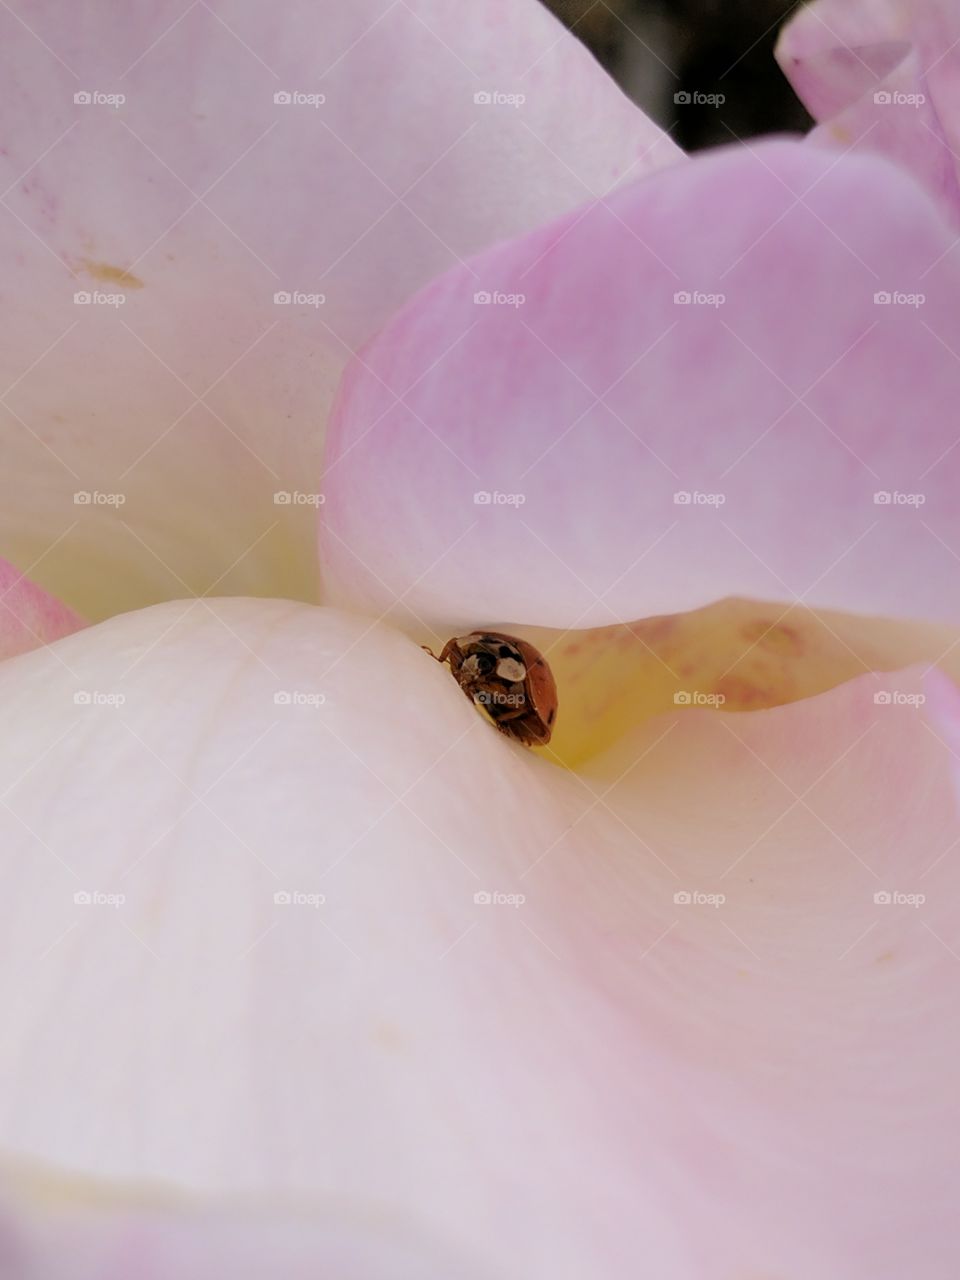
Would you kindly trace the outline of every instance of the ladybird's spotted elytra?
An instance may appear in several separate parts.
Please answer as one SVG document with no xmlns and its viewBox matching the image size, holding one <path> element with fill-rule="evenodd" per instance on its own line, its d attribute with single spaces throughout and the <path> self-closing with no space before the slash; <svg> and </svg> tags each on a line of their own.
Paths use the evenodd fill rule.
<svg viewBox="0 0 960 1280">
<path fill-rule="evenodd" d="M 542 746 L 550 742 L 557 715 L 557 692 L 553 675 L 544 657 L 528 642 L 495 631 L 478 631 L 462 637 L 449 639 L 438 656 L 425 646 L 426 651 L 442 663 L 449 663 L 451 672 L 465 695 L 485 712 L 497 729 L 527 746 Z"/>
</svg>

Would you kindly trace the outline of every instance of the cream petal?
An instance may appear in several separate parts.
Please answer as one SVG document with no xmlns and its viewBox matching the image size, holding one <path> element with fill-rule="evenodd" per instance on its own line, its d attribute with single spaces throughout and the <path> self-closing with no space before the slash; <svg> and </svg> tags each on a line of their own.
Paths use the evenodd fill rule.
<svg viewBox="0 0 960 1280">
<path fill-rule="evenodd" d="M 859 1276 L 941 1275 L 953 1256 L 958 977 L 955 849 L 960 842 L 950 757 L 936 733 L 919 671 L 892 674 L 880 703 L 872 676 L 784 707 L 739 716 L 697 711 L 653 718 L 576 774 L 516 747 L 480 719 L 445 671 L 405 637 L 351 616 L 284 603 L 219 601 L 164 606 L 89 629 L 55 646 L 89 688 L 117 696 L 78 708 L 65 670 L 42 649 L 0 666 L 0 698 L 23 731 L 0 746 L 0 785 L 8 789 L 0 844 L 15 893 L 4 897 L 3 1149 L 21 1157 L 172 1195 L 341 1202 L 406 1224 L 416 1239 L 443 1241 L 491 1277 L 618 1278 L 648 1270 L 667 1280 L 701 1280 L 705 1274 Z"/>
</svg>

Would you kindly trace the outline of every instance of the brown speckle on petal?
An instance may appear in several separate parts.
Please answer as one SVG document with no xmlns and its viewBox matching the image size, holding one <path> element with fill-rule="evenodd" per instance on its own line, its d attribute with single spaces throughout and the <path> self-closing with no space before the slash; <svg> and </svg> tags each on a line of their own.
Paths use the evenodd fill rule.
<svg viewBox="0 0 960 1280">
<path fill-rule="evenodd" d="M 121 285 L 126 288 L 139 289 L 144 287 L 144 282 L 133 273 L 122 267 L 85 258 L 82 262 L 82 270 L 93 279 L 106 283 Z"/>
</svg>

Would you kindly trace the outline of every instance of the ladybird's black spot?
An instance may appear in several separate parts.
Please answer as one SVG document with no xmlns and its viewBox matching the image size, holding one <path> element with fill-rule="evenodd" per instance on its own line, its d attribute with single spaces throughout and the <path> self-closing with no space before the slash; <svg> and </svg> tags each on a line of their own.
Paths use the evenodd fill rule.
<svg viewBox="0 0 960 1280">
<path fill-rule="evenodd" d="M 495 668 L 496 664 L 496 660 L 490 653 L 480 652 L 475 655 L 478 672 L 482 676 L 490 674 Z"/>
<path fill-rule="evenodd" d="M 499 649 L 499 657 L 504 658 L 512 658 L 516 657 L 515 651 L 506 645 L 501 645 Z"/>
</svg>

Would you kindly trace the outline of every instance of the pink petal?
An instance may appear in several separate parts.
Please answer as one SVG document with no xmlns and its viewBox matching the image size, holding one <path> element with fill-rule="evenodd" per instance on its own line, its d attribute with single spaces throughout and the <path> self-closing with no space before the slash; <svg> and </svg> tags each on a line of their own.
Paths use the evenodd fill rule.
<svg viewBox="0 0 960 1280">
<path fill-rule="evenodd" d="M 0 787 L 7 791 L 0 845 L 16 893 L 3 896 L 2 1148 L 9 1153 L 117 1182 L 144 1207 L 133 1238 L 151 1258 L 235 1260 L 231 1229 L 185 1216 L 160 1243 L 142 1218 L 160 1195 L 175 1214 L 186 1196 L 215 1195 L 248 1206 L 251 1257 L 270 1239 L 260 1217 L 295 1203 L 310 1227 L 290 1230 L 291 1251 L 333 1217 L 388 1223 L 431 1259 L 451 1253 L 499 1280 L 776 1275 L 885 1279 L 948 1275 L 955 1255 L 958 815 L 948 753 L 929 725 L 918 671 L 864 678 L 792 706 L 737 717 L 697 711 L 651 719 L 577 776 L 514 746 L 480 721 L 446 672 L 401 635 L 333 611 L 271 602 L 223 601 L 164 606 L 86 630 L 56 647 L 87 688 L 125 697 L 78 708 L 66 669 L 43 649 L 0 666 L 0 696 L 24 731 L 0 742 Z M 103 1222 L 84 1229 L 123 1244 L 130 1226 Z M 125 894 L 124 902 L 74 903 L 74 893 Z M 275 904 L 275 892 L 324 895 L 325 901 Z M 524 895 L 526 901 L 475 903 L 475 893 Z M 52 1222 L 52 1239 L 69 1249 L 70 1230 Z M 723 904 L 675 898 L 723 893 Z"/>
<path fill-rule="evenodd" d="M 85 625 L 82 619 L 32 582 L 5 560 L 0 559 L 0 660 L 23 653 L 72 633 Z"/>
<path fill-rule="evenodd" d="M 925 689 L 930 705 L 930 722 L 932 730 L 939 738 L 950 757 L 958 799 L 960 804 L 960 691 L 956 682 L 938 670 L 928 672 Z"/>
<path fill-rule="evenodd" d="M 813 606 L 955 621 L 960 617 L 960 451 L 956 447 L 956 406 L 960 392 L 960 280 L 952 235 L 923 194 L 890 165 L 870 157 L 839 158 L 797 143 L 773 142 L 718 152 L 633 184 L 526 237 L 495 248 L 431 285 L 366 348 L 345 379 L 329 438 L 321 548 L 337 598 L 401 618 L 461 626 L 511 620 L 577 628 L 690 609 L 727 595 L 799 600 Z M 475 305 L 476 280 L 501 302 Z M 876 305 L 879 291 L 898 295 L 895 305 Z"/>
<path fill-rule="evenodd" d="M 24 564 L 47 552 L 44 575 L 53 588 L 98 616 L 154 600 L 216 590 L 315 596 L 314 532 L 321 438 L 330 397 L 351 350 L 429 278 L 493 241 L 516 233 L 681 153 L 622 96 L 582 47 L 534 0 L 396 3 L 384 0 L 184 5 L 168 0 L 139 9 L 67 7 L 41 0 L 19 15 L 6 5 L 0 16 L 0 65 L 9 120 L 3 139 L 3 253 L 8 264 L 3 363 L 6 546 Z M 474 103 L 475 92 L 527 93 L 523 107 Z M 274 93 L 325 94 L 321 106 L 274 103 Z M 275 306 L 276 291 L 309 295 L 314 301 Z M 124 103 L 73 101 L 76 94 L 124 95 Z M 97 570 L 80 582 L 74 570 L 80 552 Z M 81 522 L 53 550 L 50 545 L 75 519 Z M 102 299 L 76 306 L 75 292 Z M 95 495 L 80 512 L 77 491 Z"/>
<path fill-rule="evenodd" d="M 960 95 L 956 82 L 960 68 L 960 15 L 951 0 L 821 0 L 801 7 L 781 36 L 776 56 L 809 111 L 823 124 L 810 135 L 813 141 L 845 150 L 857 148 L 886 155 L 913 173 L 935 195 L 951 221 L 960 221 Z"/>
<path fill-rule="evenodd" d="M 859 1277 L 946 1276 L 955 1262 L 957 1239 L 946 1208 L 956 1168 L 957 1105 L 945 1082 L 958 1063 L 956 849 L 960 839 L 948 754 L 931 731 L 921 672 L 911 670 L 856 681 L 826 696 L 770 712 L 734 717 L 695 712 L 660 744 L 654 722 L 618 751 L 602 774 L 629 767 L 629 775 L 606 798 L 646 846 L 621 855 L 625 884 L 632 864 L 665 861 L 622 907 L 620 929 L 608 918 L 611 960 L 635 971 L 642 944 L 636 936 L 654 881 L 693 895 L 725 894 L 722 906 L 678 904 L 676 925 L 648 957 L 658 974 L 636 980 L 650 995 L 630 1007 L 630 1024 L 642 1049 L 668 1042 L 685 1065 L 657 1091 L 665 1118 L 661 1149 L 698 1165 L 704 1236 L 723 1243 L 701 1257 L 701 1273 L 768 1274 Z M 751 1223 L 738 1222 L 739 1204 L 751 1205 Z M 669 1112 L 686 1117 L 669 1135 Z"/>
</svg>

